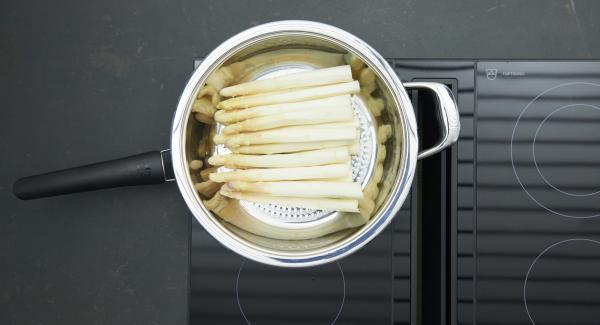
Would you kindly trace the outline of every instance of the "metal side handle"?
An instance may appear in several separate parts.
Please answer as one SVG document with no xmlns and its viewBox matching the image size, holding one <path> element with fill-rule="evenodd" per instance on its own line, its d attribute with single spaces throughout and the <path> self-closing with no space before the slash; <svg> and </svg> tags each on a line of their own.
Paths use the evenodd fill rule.
<svg viewBox="0 0 600 325">
<path fill-rule="evenodd" d="M 438 112 L 438 117 L 441 136 L 439 141 L 432 147 L 419 152 L 417 158 L 421 159 L 435 154 L 450 146 L 456 142 L 458 138 L 460 130 L 460 123 L 459 114 L 456 101 L 451 90 L 446 86 L 440 83 L 432 82 L 409 82 L 403 84 L 406 89 L 423 89 L 431 91 L 435 95 L 437 103 L 436 108 Z"/>
</svg>

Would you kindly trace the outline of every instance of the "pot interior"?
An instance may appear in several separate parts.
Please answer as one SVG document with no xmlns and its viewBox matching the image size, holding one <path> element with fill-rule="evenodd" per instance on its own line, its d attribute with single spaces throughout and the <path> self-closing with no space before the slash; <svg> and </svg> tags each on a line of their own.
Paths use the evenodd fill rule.
<svg viewBox="0 0 600 325">
<path fill-rule="evenodd" d="M 194 190 L 196 201 L 204 208 L 200 217 L 209 218 L 214 227 L 211 234 L 227 246 L 239 252 L 240 246 L 247 247 L 246 252 L 261 252 L 273 258 L 283 260 L 303 258 L 308 259 L 314 256 L 338 252 L 344 249 L 357 238 L 375 230 L 374 224 L 379 223 L 386 213 L 389 214 L 399 195 L 399 179 L 406 169 L 406 135 L 404 110 L 413 108 L 401 106 L 407 104 L 400 100 L 392 87 L 401 87 L 385 75 L 392 69 L 385 70 L 380 62 L 374 62 L 373 58 L 358 51 L 346 43 L 317 33 L 299 32 L 268 33 L 250 37 L 234 46 L 204 71 L 195 71 L 204 74 L 196 86 L 196 93 L 204 86 L 207 77 L 222 67 L 241 61 L 249 61 L 275 53 L 285 53 L 266 61 L 247 74 L 239 81 L 253 80 L 278 67 L 294 65 L 317 68 L 344 64 L 343 55 L 350 52 L 360 58 L 364 64 L 375 72 L 376 89 L 372 95 L 383 100 L 385 105 L 380 114 L 371 114 L 372 121 L 376 126 L 387 125 L 392 126 L 392 135 L 384 144 L 385 157 L 382 162 L 383 168 L 382 181 L 378 185 L 379 190 L 374 200 L 376 207 L 370 218 L 364 225 L 341 230 L 321 237 L 297 240 L 275 239 L 258 235 L 226 221 L 206 209 L 202 197 Z M 204 161 L 206 167 L 206 158 L 199 154 L 199 145 L 214 134 L 210 126 L 197 121 L 192 111 L 193 100 L 190 100 L 185 125 L 184 150 L 184 159 L 188 162 L 199 159 Z M 327 223 L 321 219 L 311 223 L 288 227 L 281 233 L 293 233 L 296 228 L 322 227 Z M 187 169 L 188 187 L 194 189 L 194 184 L 203 181 L 198 172 Z M 302 53 L 315 53 L 322 52 L 327 59 L 317 60 L 318 55 L 306 56 Z M 374 160 L 382 158 L 382 150 L 376 150 Z M 374 173 L 370 171 L 365 182 L 372 178 Z M 385 224 L 389 223 L 392 217 L 387 214 Z M 215 236 L 214 229 L 218 229 L 219 235 Z M 249 257 L 258 260 L 255 255 Z"/>
</svg>

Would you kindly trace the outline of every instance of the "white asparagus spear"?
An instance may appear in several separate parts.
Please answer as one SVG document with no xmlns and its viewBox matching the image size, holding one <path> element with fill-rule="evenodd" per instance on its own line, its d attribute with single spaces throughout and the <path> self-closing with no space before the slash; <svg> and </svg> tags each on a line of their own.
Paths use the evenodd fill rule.
<svg viewBox="0 0 600 325">
<path fill-rule="evenodd" d="M 232 83 L 237 80 L 245 73 L 247 69 L 247 65 L 243 62 L 237 62 L 227 66 L 223 66 L 218 69 L 210 75 L 207 79 L 206 84 L 211 87 L 218 91 Z"/>
<path fill-rule="evenodd" d="M 197 95 L 197 99 L 199 99 L 204 97 L 208 98 L 215 107 L 221 100 L 221 98 L 217 91 L 214 87 L 210 86 L 206 86 L 202 88 L 201 88 Z"/>
<path fill-rule="evenodd" d="M 382 179 L 383 175 L 383 166 L 380 162 L 376 167 L 373 176 L 372 180 L 376 183 L 380 183 Z"/>
<path fill-rule="evenodd" d="M 358 150 L 357 149 L 358 143 L 355 147 L 355 140 L 342 140 L 338 141 L 330 141 L 312 142 L 290 143 L 267 144 L 259 145 L 242 146 L 234 148 L 233 147 L 231 152 L 245 154 L 266 154 L 289 153 L 328 148 L 344 146 L 349 146 L 350 152 L 352 154 L 357 154 Z"/>
<path fill-rule="evenodd" d="M 394 181 L 393 178 L 389 178 L 382 179 L 381 183 L 380 184 L 380 192 L 383 193 L 389 193 Z M 375 201 L 375 206 L 377 210 L 386 200 L 386 195 L 378 195 L 377 199 Z"/>
<path fill-rule="evenodd" d="M 349 212 L 359 212 L 358 207 L 358 201 L 350 199 L 339 199 L 317 198 L 278 197 L 261 194 L 256 194 L 243 192 L 229 191 L 225 186 L 221 189 L 220 193 L 225 196 L 236 199 L 241 200 L 260 203 L 264 203 L 282 205 L 292 207 L 297 207 L 324 210 L 329 210 Z"/>
<path fill-rule="evenodd" d="M 316 70 L 299 72 L 261 80 L 252 81 L 231 86 L 221 89 L 220 94 L 222 96 L 229 97 L 262 93 L 297 88 L 311 87 L 352 81 L 352 73 L 349 65 L 340 66 Z"/>
<path fill-rule="evenodd" d="M 353 144 L 348 147 L 351 155 L 358 155 L 360 152 L 360 143 L 358 138 Z"/>
<path fill-rule="evenodd" d="M 365 198 L 368 198 L 374 200 L 377 196 L 379 193 L 379 191 L 378 184 L 374 182 L 369 182 L 365 188 L 363 192 Z"/>
<path fill-rule="evenodd" d="M 203 200 L 203 202 L 206 208 L 216 213 L 219 213 L 222 209 L 226 207 L 231 200 L 217 192 L 213 197 L 207 200 Z"/>
<path fill-rule="evenodd" d="M 373 200 L 375 200 L 379 194 L 379 187 L 378 185 L 381 180 L 383 173 L 383 166 L 380 162 L 376 166 L 375 171 L 372 177 L 369 181 L 363 192 L 364 193 L 364 197 Z"/>
<path fill-rule="evenodd" d="M 318 181 L 335 182 L 353 182 L 352 175 L 353 174 L 348 174 L 348 175 L 344 177 L 332 178 L 322 179 L 318 179 Z"/>
<path fill-rule="evenodd" d="M 377 139 L 379 143 L 384 143 L 388 140 L 392 133 L 392 129 L 391 125 L 387 124 L 380 125 L 377 131 Z"/>
<path fill-rule="evenodd" d="M 317 111 L 323 108 L 345 106 L 352 107 L 350 95 L 347 94 L 343 95 L 319 99 L 299 102 L 258 106 L 244 109 L 227 111 L 225 110 L 220 110 L 216 112 L 214 116 L 215 120 L 221 123 L 226 124 L 234 123 L 248 119 L 278 114 L 287 113 L 298 111 Z"/>
<path fill-rule="evenodd" d="M 339 212 L 332 217 L 325 220 L 317 224 L 299 228 L 282 228 L 262 221 L 249 214 L 245 209 L 240 206 L 240 201 L 232 199 L 216 194 L 214 198 L 204 202 L 205 206 L 210 209 L 220 218 L 227 223 L 225 226 L 237 234 L 252 241 L 253 243 L 260 244 L 266 247 L 289 250 L 305 250 L 311 247 L 318 248 L 346 237 L 353 230 L 348 228 L 358 227 L 364 225 L 368 220 L 363 217 L 358 213 L 353 213 Z M 339 231 L 343 229 L 349 229 L 345 231 Z"/>
<path fill-rule="evenodd" d="M 309 100 L 329 97 L 347 94 L 357 93 L 361 90 L 358 81 L 315 87 L 266 93 L 237 97 L 228 99 L 219 103 L 217 108 L 228 110 L 252 107 L 256 106 L 283 103 L 297 102 Z"/>
<path fill-rule="evenodd" d="M 317 124 L 311 125 L 310 127 L 314 129 L 320 129 L 341 128 L 348 128 L 352 127 L 358 129 L 360 128 L 360 122 L 358 118 L 354 118 L 352 121 L 342 122 L 336 122 Z M 301 125 L 297 126 L 290 126 L 279 128 L 277 129 L 294 130 L 301 129 L 299 130 L 305 129 L 305 127 Z"/>
<path fill-rule="evenodd" d="M 377 156 L 377 163 L 383 163 L 383 162 L 385 159 L 387 154 L 385 145 L 380 143 L 380 144 L 377 145 L 378 149 Z"/>
<path fill-rule="evenodd" d="M 348 162 L 350 158 L 348 147 L 337 147 L 296 153 L 267 155 L 255 155 L 233 154 L 213 156 L 208 159 L 209 164 L 216 166 L 224 166 L 228 168 L 237 168 L 258 167 L 262 168 L 285 167 L 295 167 L 314 166 Z"/>
<path fill-rule="evenodd" d="M 196 190 L 203 196 L 206 197 L 212 197 L 215 193 L 219 191 L 219 190 L 223 184 L 209 180 L 201 183 L 196 183 L 195 186 Z"/>
<path fill-rule="evenodd" d="M 275 196 L 302 197 L 313 198 L 330 198 L 353 199 L 363 199 L 363 193 L 360 184 L 351 182 L 304 181 L 287 181 L 265 182 L 254 182 L 234 181 L 227 183 L 229 189 L 240 192 L 260 193 Z"/>
<path fill-rule="evenodd" d="M 283 62 L 305 62 L 311 65 L 324 68 L 327 67 L 336 66 L 344 64 L 343 54 L 327 52 L 317 50 L 299 49 L 284 49 L 282 50 L 270 51 L 253 56 L 240 62 L 233 63 L 226 66 L 221 67 L 208 77 L 206 84 L 212 87 L 218 91 L 227 86 L 235 82 L 244 82 L 246 78 L 251 78 L 253 73 L 262 68 L 279 64 Z"/>
<path fill-rule="evenodd" d="M 319 242 L 330 236 L 325 236 L 331 234 L 343 229 L 352 228 L 364 225 L 368 220 L 363 217 L 358 213 L 351 213 L 339 212 L 333 218 L 329 218 L 323 222 L 316 225 L 296 229 L 286 228 L 281 228 L 259 220 L 248 214 L 246 210 L 240 206 L 240 200 L 232 199 L 217 193 L 209 200 L 203 201 L 205 207 L 213 212 L 219 217 L 230 224 L 236 226 L 225 225 L 231 230 L 239 234 L 243 230 L 256 235 L 254 239 L 270 240 L 272 244 L 277 243 L 281 245 L 299 245 L 298 249 L 306 245 L 306 241 L 314 241 L 308 239 L 313 239 Z M 338 239 L 345 236 L 338 237 L 339 233 L 331 235 Z M 240 227 L 239 231 L 235 231 L 236 227 Z M 297 240 L 304 240 L 302 243 Z"/>
<path fill-rule="evenodd" d="M 201 171 L 200 172 L 200 176 L 203 181 L 205 181 L 209 180 L 209 177 L 210 173 L 213 173 L 218 171 L 218 167 L 212 167 L 205 169 Z"/>
<path fill-rule="evenodd" d="M 344 58 L 345 62 L 351 66 L 351 70 L 353 75 L 353 77 L 358 77 L 361 71 L 365 65 L 360 58 L 352 53 L 348 53 L 344 55 Z"/>
<path fill-rule="evenodd" d="M 193 160 L 189 162 L 189 168 L 193 170 L 197 170 L 201 169 L 203 165 L 203 161 L 201 160 Z"/>
<path fill-rule="evenodd" d="M 372 112 L 374 116 L 378 117 L 380 116 L 382 111 L 385 107 L 385 104 L 383 100 L 384 99 L 378 98 L 373 97 L 369 95 L 367 96 L 362 96 L 366 106 Z"/>
<path fill-rule="evenodd" d="M 338 53 L 326 52 L 318 50 L 302 49 L 282 49 L 280 50 L 270 51 L 255 55 L 242 61 L 245 67 L 245 70 L 241 78 L 238 79 L 237 82 L 247 82 L 254 79 L 254 73 L 266 68 L 279 65 L 282 63 L 290 63 L 301 62 L 307 65 L 322 68 L 344 65 L 343 54 Z"/>
<path fill-rule="evenodd" d="M 205 124 L 212 125 L 215 123 L 214 119 L 210 116 L 199 112 L 194 114 L 195 119 L 199 122 Z"/>
<path fill-rule="evenodd" d="M 213 116 L 216 110 L 214 106 L 208 98 L 203 97 L 195 100 L 192 107 L 192 111 L 196 113 L 195 117 L 199 122 L 207 124 L 214 124 Z"/>
<path fill-rule="evenodd" d="M 208 98 L 204 97 L 195 100 L 192 106 L 192 110 L 193 112 L 204 113 L 204 114 L 212 117 L 215 113 L 216 109 L 213 104 Z"/>
<path fill-rule="evenodd" d="M 368 67 L 362 70 L 361 69 L 358 80 L 361 86 L 364 86 L 375 83 L 375 73 Z"/>
<path fill-rule="evenodd" d="M 296 125 L 283 127 L 271 130 L 264 130 L 262 132 L 250 132 L 244 134 L 255 136 L 251 139 L 247 138 L 234 140 L 228 145 L 227 140 L 234 139 L 238 135 L 232 134 L 220 134 L 212 138 L 216 144 L 226 144 L 230 150 L 234 151 L 236 147 L 257 144 L 298 143 L 287 138 L 297 135 L 299 133 L 306 137 L 324 137 L 320 140 L 312 140 L 308 138 L 298 142 L 329 141 L 337 141 L 336 137 L 342 135 L 337 133 L 341 131 L 332 130 L 335 132 L 329 135 L 324 135 L 322 130 L 315 134 L 315 129 L 346 129 L 346 132 L 350 132 L 349 129 L 356 129 L 356 138 L 359 139 L 360 135 L 358 131 L 360 128 L 360 122 L 356 117 L 350 122 L 336 122 L 330 123 L 314 124 L 308 127 L 304 125 Z M 244 144 L 252 141 L 260 141 L 257 143 Z M 342 139 L 348 141 L 348 139 Z M 273 141 L 269 140 L 276 139 Z"/>
<path fill-rule="evenodd" d="M 292 229 L 283 229 L 283 231 L 271 231 L 266 227 L 261 227 L 257 234 L 231 224 L 227 228 L 238 236 L 259 246 L 290 252 L 291 251 L 299 252 L 322 248 L 338 242 L 351 235 L 354 229 L 335 230 L 341 227 L 349 228 L 344 224 L 347 222 L 335 222 L 333 226 L 322 230 L 320 228 L 317 230 L 312 228 Z M 339 213 L 349 217 L 346 219 L 359 220 L 365 219 L 357 213 L 343 213 Z M 305 236 L 307 239 L 296 239 L 301 236 Z M 360 226 L 366 222 L 363 220 Z M 283 236 L 279 234 L 283 232 Z"/>
<path fill-rule="evenodd" d="M 215 144 L 225 144 L 228 148 L 233 148 L 244 145 L 249 145 L 273 143 L 289 143 L 308 142 L 323 141 L 354 140 L 358 133 L 356 128 L 350 127 L 321 129 L 323 128 L 315 128 L 311 126 L 305 126 L 295 129 L 290 129 L 284 128 L 255 132 L 230 135 L 219 134 L 214 137 Z"/>
<path fill-rule="evenodd" d="M 234 134 L 242 132 L 251 132 L 288 126 L 303 125 L 310 125 L 326 123 L 353 121 L 353 111 L 351 107 L 347 106 L 339 106 L 337 107 L 330 107 L 324 108 L 318 111 L 300 111 L 254 118 L 231 124 L 222 129 L 222 133 L 227 134 Z"/>
<path fill-rule="evenodd" d="M 277 168 L 239 170 L 224 172 L 210 173 L 209 179 L 216 182 L 245 181 L 273 181 L 298 180 L 332 178 L 343 177 L 351 173 L 350 164 L 333 164 L 331 165 L 305 167 Z"/>
<path fill-rule="evenodd" d="M 361 89 L 360 93 L 364 96 L 368 96 L 372 94 L 370 93 L 373 93 L 377 87 L 376 83 L 374 82 L 369 84 L 363 85 L 361 85 Z"/>
<path fill-rule="evenodd" d="M 375 203 L 372 199 L 368 198 L 363 198 L 358 201 L 359 211 L 362 216 L 367 219 L 370 219 L 374 211 L 375 207 Z"/>
</svg>

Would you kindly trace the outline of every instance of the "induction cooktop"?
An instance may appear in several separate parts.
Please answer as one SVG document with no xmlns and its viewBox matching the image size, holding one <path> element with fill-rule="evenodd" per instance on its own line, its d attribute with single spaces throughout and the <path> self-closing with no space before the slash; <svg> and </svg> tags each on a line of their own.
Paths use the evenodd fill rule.
<svg viewBox="0 0 600 325">
<path fill-rule="evenodd" d="M 388 229 L 357 253 L 336 263 L 305 269 L 285 269 L 266 266 L 245 259 L 226 249 L 208 235 L 195 220 L 191 220 L 189 324 L 539 324 L 600 324 L 600 61 L 455 61 L 390 59 L 390 63 L 403 81 L 438 81 L 451 88 L 458 102 L 462 127 L 458 143 L 442 153 L 420 161 L 410 195 Z M 417 116 L 422 146 L 426 147 L 438 138 L 432 95 L 424 91 L 410 91 Z"/>
</svg>

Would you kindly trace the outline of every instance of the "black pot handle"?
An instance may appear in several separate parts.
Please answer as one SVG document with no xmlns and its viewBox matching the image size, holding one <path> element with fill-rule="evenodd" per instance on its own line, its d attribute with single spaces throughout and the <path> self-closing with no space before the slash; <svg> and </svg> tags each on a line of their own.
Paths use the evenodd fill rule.
<svg viewBox="0 0 600 325">
<path fill-rule="evenodd" d="M 117 187 L 138 185 L 157 184 L 174 180 L 174 174 L 169 150 L 149 152 L 113 160 L 77 167 L 22 178 L 16 181 L 13 186 L 13 194 L 23 200 L 35 199 L 65 194 Z"/>
</svg>

